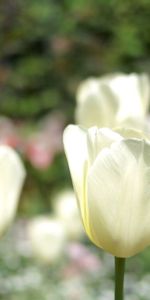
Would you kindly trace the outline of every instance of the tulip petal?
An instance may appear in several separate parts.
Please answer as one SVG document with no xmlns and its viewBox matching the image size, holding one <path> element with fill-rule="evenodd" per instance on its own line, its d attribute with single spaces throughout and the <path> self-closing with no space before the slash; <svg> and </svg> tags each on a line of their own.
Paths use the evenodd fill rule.
<svg viewBox="0 0 150 300">
<path fill-rule="evenodd" d="M 143 107 L 144 112 L 146 113 L 148 109 L 149 105 L 150 95 L 150 81 L 149 77 L 145 74 L 141 74 L 139 77 L 139 83 L 138 81 L 139 87 L 139 89 L 141 96 Z"/>
<path fill-rule="evenodd" d="M 125 257 L 131 256 L 138 252 L 150 243 L 150 228 L 145 238 L 144 231 L 149 218 L 150 221 L 150 213 L 148 213 L 150 205 L 148 201 L 147 207 L 143 207 L 143 201 L 145 201 L 145 188 L 147 191 L 148 182 L 145 170 L 144 151 L 148 152 L 145 146 L 145 142 L 140 140 L 127 140 L 118 142 L 112 144 L 110 148 L 104 148 L 97 157 L 90 170 L 87 179 L 88 193 L 89 225 L 89 236 L 95 244 L 116 256 Z M 147 146 L 150 152 L 150 147 L 148 144 Z M 149 193 L 150 195 L 150 188 L 148 188 Z"/>
<path fill-rule="evenodd" d="M 127 119 L 137 119 L 143 117 L 148 107 L 148 103 L 150 95 L 149 80 L 147 76 L 143 74 L 141 75 L 131 74 L 129 75 L 119 74 L 114 75 L 111 79 L 109 78 L 107 83 L 109 87 L 112 91 L 118 100 L 119 108 L 117 116 L 116 115 L 117 122 L 122 122 L 126 120 Z"/>
<path fill-rule="evenodd" d="M 127 139 L 128 138 L 144 139 L 147 140 L 149 139 L 148 134 L 147 137 L 144 131 L 143 133 L 143 131 L 131 128 L 123 127 L 117 127 L 116 129 L 115 127 L 115 132 L 119 133 L 122 137 Z"/>
<path fill-rule="evenodd" d="M 118 133 L 113 131 L 109 128 L 102 128 L 98 129 L 97 127 L 91 127 L 87 132 L 87 141 L 88 153 L 88 157 L 90 164 L 92 164 L 96 158 L 99 152 L 105 147 L 106 147 L 110 146 L 113 142 L 122 140 L 124 138 Z"/>
<path fill-rule="evenodd" d="M 0 236 L 1 236 L 9 224 L 12 220 L 14 216 L 18 202 L 21 190 L 25 176 L 25 170 L 21 161 L 19 157 L 16 152 L 12 149 L 6 146 L 0 146 Z"/>
<path fill-rule="evenodd" d="M 77 104 L 78 102 L 77 108 L 75 113 L 76 117 L 76 121 L 78 124 L 82 124 L 87 127 L 92 127 L 95 123 L 98 127 L 105 126 L 112 126 L 114 122 L 115 115 L 117 111 L 117 105 L 116 100 L 109 88 L 109 87 L 105 85 L 106 84 L 102 82 L 98 79 L 94 78 L 90 78 L 90 79 L 84 81 L 79 87 L 77 93 Z"/>
<path fill-rule="evenodd" d="M 86 205 L 85 200 L 86 202 L 85 191 L 85 177 L 87 165 L 88 157 L 87 149 L 86 136 L 86 131 L 78 126 L 70 125 L 65 129 L 63 137 L 65 151 L 67 158 L 71 175 L 74 188 L 78 202 L 81 212 L 82 220 L 85 221 L 86 219 Z"/>
<path fill-rule="evenodd" d="M 80 85 L 77 91 L 77 106 L 75 116 L 76 114 L 76 122 L 86 127 L 90 127 L 95 125 L 99 127 L 113 127 L 119 124 L 124 124 L 129 127 L 135 127 L 140 128 L 144 126 L 144 117 L 148 110 L 150 95 L 150 82 L 149 77 L 145 74 L 128 74 L 128 75 L 121 73 L 109 75 L 98 78 L 90 78 L 84 81 Z"/>
</svg>

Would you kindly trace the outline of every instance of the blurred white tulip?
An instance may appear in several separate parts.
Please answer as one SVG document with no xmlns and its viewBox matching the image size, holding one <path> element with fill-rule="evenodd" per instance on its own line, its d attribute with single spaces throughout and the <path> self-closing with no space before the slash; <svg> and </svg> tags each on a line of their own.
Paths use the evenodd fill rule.
<svg viewBox="0 0 150 300">
<path fill-rule="evenodd" d="M 2 236 L 5 231 L 12 221 L 15 215 L 18 203 L 18 202 L 22 187 L 25 177 L 25 170 L 22 162 L 18 155 L 14 150 L 7 146 L 1 145 L 0 148 L 0 237 Z"/>
<path fill-rule="evenodd" d="M 79 212 L 77 205 L 75 194 L 73 190 L 71 189 L 67 189 L 59 192 L 55 197 L 53 203 L 54 204 L 53 206 L 55 214 L 58 216 L 65 226 L 67 234 L 70 239 L 76 239 L 80 238 L 83 234 L 83 228 L 80 217 Z"/>
<path fill-rule="evenodd" d="M 30 240 L 32 253 L 40 262 L 45 263 L 53 263 L 57 261 L 61 256 L 65 245 L 66 239 L 65 229 L 62 223 L 58 219 L 50 217 L 42 216 L 35 218 L 29 222 L 28 229 L 28 235 Z"/>
<path fill-rule="evenodd" d="M 122 125 L 125 125 L 129 127 L 141 127 L 145 121 L 144 118 L 148 112 L 150 96 L 150 82 L 149 77 L 145 74 L 128 74 L 130 75 L 122 74 L 114 74 L 96 78 L 90 78 L 82 82 L 79 87 L 77 91 L 77 105 L 75 115 L 76 119 L 76 123 L 84 126 L 85 127 L 97 126 L 98 127 L 114 127 Z"/>
<path fill-rule="evenodd" d="M 145 140 L 136 132 L 128 130 L 122 131 L 125 136 L 115 132 L 107 128 L 98 129 L 94 127 L 88 130 L 84 130 L 78 126 L 71 125 L 66 128 L 64 135 L 64 142 L 65 150 L 69 165 L 73 183 L 85 229 L 90 239 L 98 246 L 109 252 L 115 256 L 122 257 L 132 256 L 141 251 L 150 244 L 150 143 Z M 137 138 L 132 138 L 132 136 L 140 136 Z"/>
</svg>

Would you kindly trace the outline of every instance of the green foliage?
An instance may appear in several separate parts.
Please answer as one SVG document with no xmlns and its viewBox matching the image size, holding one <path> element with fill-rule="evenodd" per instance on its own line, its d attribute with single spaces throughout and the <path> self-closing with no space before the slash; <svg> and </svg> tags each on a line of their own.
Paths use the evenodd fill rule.
<svg viewBox="0 0 150 300">
<path fill-rule="evenodd" d="M 1 29 L 0 42 L 1 47 L 0 54 L 0 78 L 1 96 L 0 107 L 1 113 L 17 118 L 18 117 L 30 118 L 44 114 L 50 110 L 61 107 L 70 119 L 70 111 L 73 112 L 73 101 L 75 97 L 75 90 L 80 80 L 88 76 L 95 75 L 100 75 L 107 72 L 111 72 L 119 70 L 128 72 L 133 71 L 149 71 L 150 29 L 150 2 L 147 0 L 128 1 L 106 0 L 84 0 L 42 1 L 36 0 L 18 1 L 2 0 L 0 4 L 0 25 Z"/>
</svg>

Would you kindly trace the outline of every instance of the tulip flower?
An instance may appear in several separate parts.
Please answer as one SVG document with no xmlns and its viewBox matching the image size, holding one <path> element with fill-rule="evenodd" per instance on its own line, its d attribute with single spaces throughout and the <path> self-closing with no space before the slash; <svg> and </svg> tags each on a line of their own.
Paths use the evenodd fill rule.
<svg viewBox="0 0 150 300">
<path fill-rule="evenodd" d="M 139 252 L 150 244 L 150 206 L 149 202 L 150 196 L 150 144 L 143 139 L 137 138 L 125 138 L 120 134 L 106 128 L 101 129 L 93 128 L 86 130 L 74 125 L 69 125 L 64 133 L 64 142 L 65 150 L 69 165 L 73 183 L 79 206 L 84 227 L 90 239 L 99 247 L 118 257 L 129 257 Z"/>
<path fill-rule="evenodd" d="M 142 134 L 131 130 L 119 130 L 120 133 L 115 132 L 110 129 L 106 128 L 99 129 L 95 127 L 86 130 L 78 126 L 70 125 L 65 129 L 64 136 L 64 146 L 78 203 L 80 210 L 82 220 L 86 233 L 94 244 L 115 256 L 115 300 L 123 300 L 123 286 L 125 258 L 136 254 L 141 251 L 150 244 L 150 144 L 146 139 L 142 138 Z"/>
<path fill-rule="evenodd" d="M 14 218 L 21 190 L 24 181 L 25 175 L 25 170 L 20 158 L 19 157 L 17 153 L 12 149 L 10 147 L 1 145 L 0 148 L 0 238 Z"/>
<path fill-rule="evenodd" d="M 92 126 L 105 127 L 113 127 L 125 125 L 129 127 L 135 127 L 139 128 L 143 125 L 145 116 L 148 111 L 149 102 L 150 98 L 150 82 L 148 76 L 145 74 L 128 74 L 130 75 L 122 74 L 116 74 L 112 75 L 109 75 L 98 78 L 90 78 L 82 82 L 79 87 L 77 91 L 77 106 L 75 116 L 76 114 L 76 123 L 88 128 Z"/>
<path fill-rule="evenodd" d="M 60 257 L 62 255 L 66 239 L 65 229 L 62 223 L 59 219 L 50 217 L 42 216 L 38 217 L 37 217 L 30 221 L 28 228 L 28 235 L 30 240 L 32 252 L 35 257 L 40 261 L 38 262 L 49 264 L 56 262 Z"/>
<path fill-rule="evenodd" d="M 38 135 L 32 136 L 27 142 L 25 146 L 25 154 L 27 158 L 35 168 L 42 170 L 46 169 L 52 164 L 54 157 L 54 153 L 53 149 L 49 147 L 48 142 L 48 137 L 41 134 Z"/>
</svg>

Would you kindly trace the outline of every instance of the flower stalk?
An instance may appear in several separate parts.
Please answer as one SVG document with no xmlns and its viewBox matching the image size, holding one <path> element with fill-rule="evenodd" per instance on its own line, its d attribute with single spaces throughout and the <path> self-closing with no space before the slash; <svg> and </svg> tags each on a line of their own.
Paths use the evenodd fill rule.
<svg viewBox="0 0 150 300">
<path fill-rule="evenodd" d="M 124 279 L 125 263 L 125 258 L 115 257 L 115 300 L 123 300 L 124 298 Z"/>
</svg>

